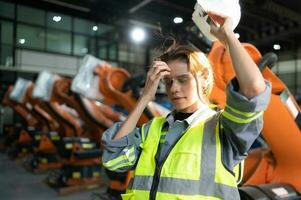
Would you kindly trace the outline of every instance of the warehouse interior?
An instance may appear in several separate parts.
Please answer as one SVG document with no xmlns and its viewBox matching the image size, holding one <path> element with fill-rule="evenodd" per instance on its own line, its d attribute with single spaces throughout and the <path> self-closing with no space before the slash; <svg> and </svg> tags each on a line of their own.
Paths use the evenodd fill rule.
<svg viewBox="0 0 301 200">
<path fill-rule="evenodd" d="M 133 172 L 117 172 L 104 169 L 102 158 L 104 145 L 101 140 L 103 133 L 117 122 L 124 121 L 134 109 L 142 93 L 148 71 L 155 59 L 164 52 L 173 39 L 180 43 L 191 45 L 206 54 L 213 68 L 216 92 L 210 98 L 211 103 L 224 110 L 226 103 L 226 86 L 234 76 L 231 62 L 226 56 L 226 50 L 215 41 L 209 40 L 192 19 L 198 0 L 76 0 L 0 0 L 0 191 L 2 200 L 34 200 L 41 199 L 82 200 L 119 200 L 131 183 Z M 301 124 L 301 0 L 238 0 L 240 7 L 240 20 L 233 32 L 250 54 L 262 73 L 263 78 L 271 82 L 271 99 L 266 110 L 263 114 L 263 128 L 260 135 L 255 141 L 243 163 L 244 167 L 238 186 L 241 199 L 252 200 L 284 200 L 301 199 Z M 168 98 L 164 83 L 160 82 L 154 98 L 141 115 L 137 124 L 138 128 L 158 116 L 165 116 L 175 108 Z M 224 0 L 213 0 L 218 3 Z M 214 67 L 220 67 L 217 72 Z"/>
</svg>

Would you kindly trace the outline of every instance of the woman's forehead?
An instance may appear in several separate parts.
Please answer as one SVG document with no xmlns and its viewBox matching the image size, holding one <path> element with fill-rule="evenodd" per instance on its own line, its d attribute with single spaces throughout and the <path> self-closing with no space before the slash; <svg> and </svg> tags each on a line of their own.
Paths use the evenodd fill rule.
<svg viewBox="0 0 301 200">
<path fill-rule="evenodd" d="M 171 61 L 167 63 L 171 70 L 171 73 L 180 74 L 189 73 L 188 67 L 187 63 L 182 61 L 176 60 L 172 61 Z"/>
</svg>

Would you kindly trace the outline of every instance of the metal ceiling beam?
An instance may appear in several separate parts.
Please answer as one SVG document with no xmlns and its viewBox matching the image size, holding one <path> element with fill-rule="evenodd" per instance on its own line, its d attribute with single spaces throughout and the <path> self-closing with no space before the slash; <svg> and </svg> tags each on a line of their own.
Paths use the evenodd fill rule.
<svg viewBox="0 0 301 200">
<path fill-rule="evenodd" d="M 259 33 L 258 32 L 252 28 L 239 24 L 238 27 L 238 28 L 246 31 L 247 32 L 255 35 Z"/>
<path fill-rule="evenodd" d="M 193 9 L 188 8 L 184 7 L 181 5 L 176 4 L 166 0 L 152 0 L 162 5 L 169 6 L 167 7 L 173 8 L 180 11 L 186 12 L 192 14 L 193 10 Z"/>
<path fill-rule="evenodd" d="M 171 16 L 166 12 L 164 13 L 160 13 L 152 14 L 154 13 L 148 10 L 144 10 L 144 11 L 140 13 L 137 15 L 133 15 L 129 18 L 139 21 L 142 21 L 146 23 L 155 24 L 159 24 L 164 26 L 167 25 L 173 24 Z M 153 17 L 148 17 L 151 16 Z"/>
<path fill-rule="evenodd" d="M 292 21 L 296 21 L 296 22 L 300 23 L 301 15 L 298 13 L 288 8 L 274 2 L 270 1 L 266 1 L 263 5 L 263 8 L 281 16 L 286 17 L 292 20 Z"/>
<path fill-rule="evenodd" d="M 154 0 L 143 0 L 143 1 L 129 9 L 128 11 L 131 15 L 132 14 L 140 9 L 146 5 L 153 1 Z"/>
<path fill-rule="evenodd" d="M 247 8 L 243 10 L 242 9 L 242 14 L 258 20 L 260 20 L 260 22 L 265 23 L 269 23 L 274 25 L 278 25 L 278 23 L 277 22 L 266 17 L 261 16 L 258 14 L 254 14 L 248 11 Z"/>
<path fill-rule="evenodd" d="M 57 5 L 68 8 L 84 12 L 90 12 L 90 8 L 80 6 L 73 4 L 68 3 L 56 0 L 43 0 L 41 1 L 45 1 L 45 2 Z"/>
<path fill-rule="evenodd" d="M 288 29 L 283 31 L 275 34 L 273 35 L 267 35 L 267 37 L 263 37 L 252 42 L 255 45 L 260 45 L 273 42 L 275 40 L 281 40 L 289 37 L 290 36 L 297 34 L 301 34 L 301 27 L 296 27 L 298 28 Z"/>
</svg>

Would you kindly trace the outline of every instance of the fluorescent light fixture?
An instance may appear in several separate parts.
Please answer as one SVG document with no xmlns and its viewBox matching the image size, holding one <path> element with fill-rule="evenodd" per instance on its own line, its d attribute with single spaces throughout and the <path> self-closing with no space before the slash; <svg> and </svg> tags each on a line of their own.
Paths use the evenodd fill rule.
<svg viewBox="0 0 301 200">
<path fill-rule="evenodd" d="M 24 44 L 26 42 L 24 38 L 20 39 L 19 38 L 19 43 L 22 44 Z"/>
<path fill-rule="evenodd" d="M 274 50 L 280 50 L 281 48 L 282 47 L 278 44 L 274 44 L 273 46 Z"/>
<path fill-rule="evenodd" d="M 95 31 L 99 30 L 98 29 L 98 26 L 94 25 L 96 26 L 93 26 L 92 30 Z"/>
<path fill-rule="evenodd" d="M 138 27 L 134 28 L 131 32 L 131 37 L 134 42 L 139 43 L 145 40 L 146 34 L 144 29 Z"/>
<path fill-rule="evenodd" d="M 236 38 L 240 38 L 240 34 L 239 33 L 235 33 Z"/>
<path fill-rule="evenodd" d="M 57 22 L 61 21 L 61 16 L 55 16 L 51 19 L 53 19 L 53 21 Z"/>
<path fill-rule="evenodd" d="M 175 24 L 179 24 L 183 22 L 183 18 L 179 17 L 175 17 L 173 21 Z"/>
</svg>

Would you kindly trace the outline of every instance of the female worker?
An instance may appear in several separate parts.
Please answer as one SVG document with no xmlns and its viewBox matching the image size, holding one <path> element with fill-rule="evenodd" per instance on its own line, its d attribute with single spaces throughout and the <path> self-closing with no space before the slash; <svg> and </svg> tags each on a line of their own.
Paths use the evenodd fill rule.
<svg viewBox="0 0 301 200">
<path fill-rule="evenodd" d="M 250 147 L 259 134 L 262 128 L 262 114 L 268 103 L 271 89 L 269 83 L 265 82 L 258 68 L 236 37 L 231 28 L 232 19 L 213 13 L 209 14 L 222 24 L 220 27 L 211 24 L 211 32 L 229 51 L 236 75 L 236 79 L 229 83 L 227 90 L 227 103 L 224 111 L 215 111 L 209 107 L 209 102 L 208 98 L 213 85 L 213 77 L 212 70 L 208 61 L 204 54 L 196 51 L 188 46 L 173 45 L 160 57 L 160 61 L 154 61 L 148 72 L 144 90 L 134 110 L 123 123 L 117 123 L 111 128 L 105 132 L 102 139 L 106 149 L 103 154 L 103 165 L 110 170 L 120 172 L 134 170 L 134 176 L 126 194 L 122 195 L 122 199 L 134 199 L 138 200 L 155 199 L 161 200 L 186 199 L 192 200 L 207 199 L 227 199 L 231 200 L 240 199 L 234 172 L 234 168 L 245 158 Z M 166 117 L 157 117 L 145 124 L 140 129 L 135 126 L 140 116 L 147 105 L 154 97 L 156 90 L 162 78 L 166 86 L 167 95 L 175 109 Z"/>
</svg>

